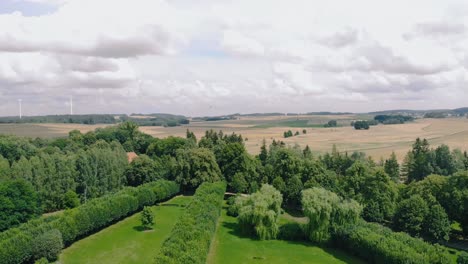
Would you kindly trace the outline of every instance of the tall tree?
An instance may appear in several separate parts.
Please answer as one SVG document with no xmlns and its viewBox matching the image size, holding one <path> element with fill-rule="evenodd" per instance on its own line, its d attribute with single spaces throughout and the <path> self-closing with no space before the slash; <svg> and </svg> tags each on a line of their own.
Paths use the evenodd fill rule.
<svg viewBox="0 0 468 264">
<path fill-rule="evenodd" d="M 390 177 L 394 182 L 399 182 L 400 178 L 400 167 L 397 160 L 396 156 L 394 152 L 393 151 L 389 159 L 385 160 L 384 167 L 385 171 Z"/>
</svg>

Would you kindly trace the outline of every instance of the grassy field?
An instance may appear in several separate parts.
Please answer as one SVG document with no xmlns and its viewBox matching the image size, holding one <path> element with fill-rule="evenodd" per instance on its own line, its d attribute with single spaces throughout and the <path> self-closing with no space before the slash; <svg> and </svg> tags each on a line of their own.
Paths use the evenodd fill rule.
<svg viewBox="0 0 468 264">
<path fill-rule="evenodd" d="M 398 125 L 384 125 L 374 126 L 368 131 L 358 131 L 349 126 L 350 120 L 369 118 L 368 116 L 342 115 L 323 115 L 313 116 L 305 115 L 303 116 L 256 116 L 242 117 L 237 120 L 229 120 L 206 122 L 193 122 L 189 125 L 176 127 L 140 127 L 142 131 L 156 137 L 178 136 L 185 137 L 186 130 L 191 129 L 199 139 L 208 129 L 222 130 L 226 133 L 241 133 L 246 141 L 247 150 L 252 154 L 258 154 L 263 140 L 265 139 L 268 145 L 273 139 L 283 141 L 290 146 L 297 144 L 302 147 L 309 145 L 314 153 L 319 154 L 331 151 L 334 144 L 343 152 L 361 151 L 366 153 L 377 160 L 389 157 L 393 150 L 397 155 L 397 157 L 401 162 L 417 137 L 427 138 L 433 146 L 446 144 L 453 148 L 459 148 L 463 150 L 468 150 L 468 119 L 464 118 L 430 119 L 420 119 L 414 122 Z M 0 134 L 13 134 L 32 137 L 55 137 L 66 136 L 70 130 L 77 129 L 84 133 L 94 129 L 100 125 L 48 124 L 0 124 Z M 301 135 L 283 139 L 283 133 L 288 130 L 299 131 Z M 332 119 L 337 121 L 341 127 L 331 128 L 320 127 Z M 307 134 L 302 134 L 302 129 L 306 129 Z"/>
<path fill-rule="evenodd" d="M 101 264 L 108 263 L 136 263 L 151 263 L 154 257 L 158 251 L 164 240 L 169 234 L 176 220 L 181 214 L 186 204 L 190 201 L 190 197 L 178 196 L 169 201 L 157 206 L 153 206 L 155 224 L 152 231 L 143 231 L 140 222 L 140 213 L 135 214 L 91 236 L 81 240 L 64 250 L 60 256 L 58 263 L 67 264 L 78 263 L 82 264 L 87 263 L 97 263 Z"/>
<path fill-rule="evenodd" d="M 320 248 L 310 243 L 302 242 L 292 242 L 276 240 L 263 241 L 255 240 L 241 235 L 238 227 L 236 218 L 232 217 L 226 215 L 226 211 L 224 208 L 222 213 L 214 241 L 213 241 L 207 263 L 210 264 L 236 264 L 241 263 L 245 264 L 254 263 L 265 263 L 272 264 L 293 263 L 297 264 L 306 263 L 312 264 L 317 263 L 364 263 L 359 260 L 337 250 Z"/>
</svg>

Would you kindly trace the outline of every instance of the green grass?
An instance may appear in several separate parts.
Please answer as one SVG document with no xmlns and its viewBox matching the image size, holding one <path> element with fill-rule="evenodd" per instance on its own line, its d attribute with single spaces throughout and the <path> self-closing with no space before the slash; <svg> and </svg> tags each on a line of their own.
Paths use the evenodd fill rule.
<svg viewBox="0 0 468 264">
<path fill-rule="evenodd" d="M 152 263 L 154 257 L 165 239 L 169 234 L 178 218 L 182 213 L 186 204 L 190 201 L 190 197 L 178 196 L 163 204 L 152 207 L 154 214 L 154 219 L 155 223 L 152 231 L 143 231 L 140 222 L 140 213 L 135 214 L 93 235 L 79 241 L 63 251 L 59 259 L 59 263 L 65 264 L 80 263 L 97 263 L 101 264 L 108 263 Z"/>
<path fill-rule="evenodd" d="M 236 218 L 232 217 L 226 215 L 226 210 L 224 207 L 220 220 L 216 234 L 210 252 L 207 263 L 210 264 L 266 263 L 270 264 L 281 263 L 293 263 L 297 264 L 304 263 L 363 263 L 363 262 L 338 250 L 321 248 L 307 242 L 293 242 L 277 240 L 259 241 L 241 235 L 238 227 Z M 283 218 L 281 222 L 287 221 Z"/>
</svg>

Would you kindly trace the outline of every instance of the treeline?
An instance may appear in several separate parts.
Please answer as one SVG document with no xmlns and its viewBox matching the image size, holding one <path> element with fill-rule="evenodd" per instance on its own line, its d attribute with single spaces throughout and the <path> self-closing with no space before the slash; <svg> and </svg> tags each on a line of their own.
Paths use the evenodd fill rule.
<svg viewBox="0 0 468 264">
<path fill-rule="evenodd" d="M 168 237 L 164 242 L 154 262 L 160 264 L 165 263 L 190 263 L 201 264 L 205 263 L 211 242 L 214 236 L 218 219 L 220 215 L 224 195 L 226 188 L 225 183 L 221 182 L 215 183 L 205 183 L 199 186 L 192 200 L 187 206 L 183 215 L 177 221 L 173 229 Z"/>
<path fill-rule="evenodd" d="M 92 125 L 95 124 L 116 124 L 130 121 L 142 126 L 162 126 L 173 127 L 188 124 L 191 122 L 184 116 L 165 114 L 158 114 L 142 115 L 142 117 L 134 117 L 138 114 L 133 114 L 129 116 L 122 114 L 89 114 L 85 115 L 58 115 L 36 116 L 24 116 L 20 119 L 18 116 L 0 117 L 0 123 L 17 123 L 21 124 L 30 123 L 57 123 L 80 124 Z"/>
<path fill-rule="evenodd" d="M 406 122 L 413 121 L 415 117 L 403 115 L 376 115 L 374 118 L 374 120 L 380 123 L 385 124 L 403 124 Z"/>
<path fill-rule="evenodd" d="M 58 115 L 36 116 L 24 116 L 20 118 L 16 116 L 14 117 L 0 117 L 0 123 L 61 123 L 84 124 L 116 124 L 117 120 L 114 115 L 100 114 L 94 114 L 92 115 Z M 122 115 L 116 115 L 119 116 L 124 116 Z"/>
<path fill-rule="evenodd" d="M 44 217 L 30 221 L 16 228 L 10 229 L 0 234 L 0 263 L 4 264 L 31 263 L 38 259 L 45 258 L 49 261 L 55 261 L 60 253 L 63 247 L 69 245 L 79 239 L 87 236 L 141 209 L 146 205 L 152 205 L 159 201 L 166 200 L 179 192 L 179 187 L 177 183 L 166 181 L 157 181 L 137 187 L 128 187 L 116 193 L 92 200 L 87 203 L 54 216 Z"/>
<path fill-rule="evenodd" d="M 159 126 L 172 127 L 189 124 L 191 122 L 184 116 L 168 114 L 147 114 L 145 115 L 133 114 L 129 116 L 124 115 L 120 117 L 120 120 L 124 122 L 129 122 L 127 121 L 133 122 L 140 126 Z M 136 117 L 140 115 L 142 117 Z"/>
</svg>

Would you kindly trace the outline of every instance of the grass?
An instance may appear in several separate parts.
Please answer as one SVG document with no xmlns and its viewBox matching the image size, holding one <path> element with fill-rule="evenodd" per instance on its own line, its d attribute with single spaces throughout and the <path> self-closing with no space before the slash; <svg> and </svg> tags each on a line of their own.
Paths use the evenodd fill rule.
<svg viewBox="0 0 468 264">
<path fill-rule="evenodd" d="M 207 263 L 209 264 L 266 263 L 270 264 L 281 263 L 293 263 L 297 264 L 304 263 L 308 263 L 312 264 L 317 263 L 363 263 L 363 262 L 338 250 L 321 248 L 307 242 L 293 242 L 277 240 L 259 241 L 241 235 L 236 218 L 226 215 L 226 208 L 224 208 L 219 222 L 217 231 L 209 254 Z M 281 222 L 288 221 L 283 218 Z"/>
<path fill-rule="evenodd" d="M 68 264 L 77 263 L 97 263 L 101 264 L 110 263 L 152 263 L 154 257 L 165 239 L 169 234 L 178 218 L 182 213 L 186 204 L 190 201 L 190 197 L 184 196 L 178 196 L 165 203 L 152 207 L 154 214 L 154 219 L 155 223 L 152 231 L 144 231 L 140 221 L 140 213 L 135 214 L 93 235 L 79 241 L 63 251 L 59 259 L 59 263 Z"/>
</svg>

